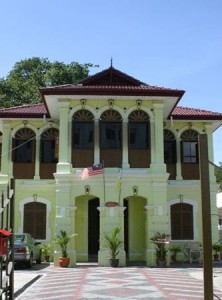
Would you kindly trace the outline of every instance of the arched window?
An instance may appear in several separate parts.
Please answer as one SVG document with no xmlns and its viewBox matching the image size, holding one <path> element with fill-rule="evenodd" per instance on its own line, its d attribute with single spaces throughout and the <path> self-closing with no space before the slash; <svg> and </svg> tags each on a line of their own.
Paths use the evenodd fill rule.
<svg viewBox="0 0 222 300">
<path fill-rule="evenodd" d="M 73 167 L 86 167 L 92 165 L 94 162 L 94 117 L 92 113 L 87 110 L 83 109 L 78 111 L 73 115 L 72 122 L 72 161 Z"/>
<path fill-rule="evenodd" d="M 16 132 L 15 137 L 13 140 L 12 146 L 13 150 L 12 152 L 13 168 L 13 175 L 15 179 L 31 179 L 34 177 L 35 173 L 35 133 L 30 129 L 25 127 Z"/>
<path fill-rule="evenodd" d="M 120 114 L 116 111 L 112 109 L 109 109 L 102 114 L 100 120 L 100 148 L 101 152 L 100 159 L 102 161 L 104 161 L 104 165 L 107 167 L 121 167 L 122 157 L 122 118 Z"/>
<path fill-rule="evenodd" d="M 174 135 L 170 130 L 166 129 L 164 131 L 164 161 L 167 167 L 167 171 L 170 175 L 169 174 L 169 179 L 176 179 L 176 161 L 177 156 L 176 151 L 176 140 Z"/>
<path fill-rule="evenodd" d="M 21 128 L 15 135 L 15 137 L 13 141 L 13 146 L 14 152 L 13 150 L 14 156 L 14 162 L 20 163 L 33 162 L 34 158 L 34 154 L 35 148 L 34 149 L 35 141 L 35 134 L 31 129 L 27 128 Z"/>
<path fill-rule="evenodd" d="M 49 128 L 49 129 L 43 132 L 41 136 L 41 162 L 44 163 L 57 163 L 58 161 L 58 150 L 59 132 L 57 129 L 53 128 Z"/>
<path fill-rule="evenodd" d="M 183 179 L 193 180 L 198 179 L 200 178 L 199 173 L 199 164 L 198 143 L 198 133 L 194 130 L 190 129 L 185 131 L 184 131 L 181 136 L 181 171 Z"/>
<path fill-rule="evenodd" d="M 164 162 L 167 164 L 176 163 L 176 142 L 174 134 L 169 130 L 165 129 L 164 132 Z"/>
<path fill-rule="evenodd" d="M 24 219 L 23 232 L 32 234 L 32 236 L 36 239 L 46 239 L 46 204 L 38 202 L 31 202 L 24 205 Z"/>
<path fill-rule="evenodd" d="M 195 131 L 190 129 L 185 131 L 184 131 L 181 136 L 182 144 L 182 157 L 183 163 L 198 163 L 198 133 Z"/>
<path fill-rule="evenodd" d="M 128 121 L 128 134 L 129 156 L 129 163 L 131 168 L 134 167 L 149 167 L 150 163 L 150 119 L 148 114 L 142 110 L 134 110 L 129 116 Z"/>
<path fill-rule="evenodd" d="M 40 146 L 40 178 L 43 179 L 54 179 L 54 175 L 53 175 L 56 171 L 56 165 L 58 161 L 59 147 L 59 131 L 55 128 L 50 128 L 48 129 L 42 133 L 41 137 Z"/>
<path fill-rule="evenodd" d="M 178 203 L 171 205 L 171 236 L 172 240 L 193 240 L 194 238 L 193 217 L 193 206 L 189 204 L 185 203 Z"/>
</svg>

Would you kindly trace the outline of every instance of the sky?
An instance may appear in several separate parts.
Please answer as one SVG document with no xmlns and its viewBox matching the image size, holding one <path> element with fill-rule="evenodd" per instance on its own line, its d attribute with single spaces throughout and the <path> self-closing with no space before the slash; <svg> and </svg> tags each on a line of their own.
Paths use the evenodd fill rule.
<svg viewBox="0 0 222 300">
<path fill-rule="evenodd" d="M 222 0 L 216 0 L 117 0 L 31 0 L 8 0 L 0 3 L 0 77 L 6 77 L 16 62 L 29 58 L 35 57 L 48 58 L 50 62 L 57 61 L 69 64 L 73 61 L 80 63 L 90 63 L 99 65 L 99 68 L 91 68 L 90 76 L 109 67 L 112 59 L 115 68 L 148 84 L 187 91 L 178 105 L 208 110 L 222 113 L 222 97 L 221 93 L 222 81 Z M 222 162 L 222 126 L 214 134 L 214 163 Z"/>
</svg>

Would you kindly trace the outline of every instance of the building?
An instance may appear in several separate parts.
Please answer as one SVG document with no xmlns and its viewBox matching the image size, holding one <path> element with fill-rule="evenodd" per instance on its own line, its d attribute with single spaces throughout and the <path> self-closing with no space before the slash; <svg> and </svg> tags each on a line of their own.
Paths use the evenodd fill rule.
<svg viewBox="0 0 222 300">
<path fill-rule="evenodd" d="M 43 103 L 10 108 L 0 109 L 0 123 L 2 135 L 2 152 L 0 182 L 2 188 L 6 188 L 9 178 L 15 178 L 15 227 L 17 232 L 30 232 L 43 243 L 51 241 L 61 229 L 78 235 L 71 241 L 69 252 L 73 266 L 79 261 L 89 261 L 98 257 L 99 265 L 104 266 L 108 264 L 108 253 L 103 240 L 104 233 L 116 226 L 120 226 L 125 245 L 124 249 L 120 254 L 120 264 L 125 265 L 127 261 L 142 261 L 151 266 L 155 264 L 155 249 L 149 238 L 158 231 L 170 234 L 172 240 L 184 246 L 191 241 L 202 241 L 201 191 L 200 186 L 198 143 L 198 134 L 207 134 L 209 159 L 213 162 L 213 133 L 222 123 L 222 114 L 203 110 L 182 107 L 178 105 L 185 91 L 148 85 L 116 69 L 111 64 L 109 68 L 85 79 L 78 83 L 40 89 Z M 212 212 L 217 213 L 216 200 L 217 187 L 213 167 L 209 166 L 211 205 Z M 81 172 L 84 168 L 104 162 L 104 173 L 82 179 Z M 212 218 L 213 241 L 218 240 L 218 223 Z M 59 253 L 55 251 L 55 261 Z"/>
</svg>

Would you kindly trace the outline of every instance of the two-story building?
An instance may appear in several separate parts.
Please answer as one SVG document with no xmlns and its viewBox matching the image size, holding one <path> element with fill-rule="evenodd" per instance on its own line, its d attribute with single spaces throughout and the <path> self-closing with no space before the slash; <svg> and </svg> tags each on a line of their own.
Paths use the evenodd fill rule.
<svg viewBox="0 0 222 300">
<path fill-rule="evenodd" d="M 0 116 L 1 141 L 2 147 L 0 183 L 3 189 L 11 177 L 15 179 L 15 227 L 17 232 L 30 232 L 37 239 L 45 243 L 51 241 L 61 229 L 78 235 L 71 240 L 69 251 L 73 266 L 80 261 L 89 261 L 97 259 L 100 266 L 108 265 L 108 252 L 103 242 L 104 233 L 108 232 L 114 227 L 119 226 L 125 246 L 120 255 L 120 264 L 125 265 L 127 261 L 142 261 L 149 265 L 155 265 L 155 250 L 149 238 L 158 231 L 170 234 L 172 240 L 184 245 L 191 241 L 202 241 L 203 237 L 202 226 L 200 174 L 199 169 L 198 134 L 207 133 L 209 159 L 213 162 L 213 133 L 222 123 L 222 114 L 198 109 L 180 107 L 178 104 L 184 94 L 184 90 L 179 90 L 148 85 L 110 66 L 111 67 L 85 79 L 78 83 L 40 89 L 42 102 L 37 104 L 1 109 Z M 211 211 L 217 213 L 216 196 L 217 188 L 213 167 L 210 165 L 209 174 L 210 181 Z M 81 170 L 101 162 L 104 164 L 104 173 L 82 179 Z M 213 217 L 212 222 L 213 241 L 218 240 L 218 221 Z M 60 254 L 55 251 L 55 258 Z"/>
</svg>

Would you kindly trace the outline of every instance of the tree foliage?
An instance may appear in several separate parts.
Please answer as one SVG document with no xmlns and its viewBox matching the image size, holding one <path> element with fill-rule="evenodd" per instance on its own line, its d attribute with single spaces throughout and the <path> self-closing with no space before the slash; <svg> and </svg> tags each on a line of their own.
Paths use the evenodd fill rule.
<svg viewBox="0 0 222 300">
<path fill-rule="evenodd" d="M 219 167 L 215 168 L 215 173 L 216 179 L 218 183 L 222 183 L 222 162 L 219 162 Z"/>
<path fill-rule="evenodd" d="M 0 78 L 0 107 L 7 107 L 40 102 L 40 97 L 39 88 L 42 87 L 53 86 L 67 84 L 71 84 L 85 78 L 89 75 L 89 68 L 98 66 L 90 63 L 82 64 L 75 62 L 71 62 L 69 65 L 62 62 L 54 61 L 56 62 L 51 62 L 46 58 L 32 57 L 34 58 L 25 59 L 17 62 L 9 73 L 6 78 Z"/>
</svg>

